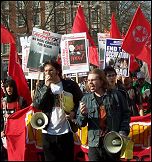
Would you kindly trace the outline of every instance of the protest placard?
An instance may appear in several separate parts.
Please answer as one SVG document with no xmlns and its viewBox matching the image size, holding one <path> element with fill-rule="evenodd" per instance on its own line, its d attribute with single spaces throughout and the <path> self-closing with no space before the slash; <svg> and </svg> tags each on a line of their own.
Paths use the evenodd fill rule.
<svg viewBox="0 0 152 162">
<path fill-rule="evenodd" d="M 114 67 L 116 71 L 118 76 L 122 76 L 126 77 L 129 76 L 130 59 L 130 55 L 124 51 L 121 47 L 122 41 L 122 39 L 118 39 L 106 38 L 106 44 L 104 56 L 104 67 L 109 66 L 110 66 Z"/>
<path fill-rule="evenodd" d="M 36 79 L 36 80 L 38 79 L 43 80 L 43 73 L 41 72 L 39 77 L 39 72 L 37 71 L 31 71 L 28 67 L 27 69 L 28 56 L 29 58 L 30 45 L 32 36 L 27 37 L 27 36 L 25 37 L 20 37 L 20 40 L 22 48 L 22 67 L 24 74 L 27 80 L 28 79 Z"/>
<path fill-rule="evenodd" d="M 104 65 L 104 56 L 105 46 L 105 42 L 106 38 L 110 38 L 110 33 L 97 33 L 98 40 L 98 44 L 99 58 L 99 68 L 103 69 Z"/>
<path fill-rule="evenodd" d="M 86 38 L 86 33 L 75 33 L 73 34 L 68 34 L 62 35 L 61 42 L 61 50 L 62 68 L 63 74 L 75 73 L 82 72 L 88 72 L 89 70 L 88 53 L 88 42 Z"/>
<path fill-rule="evenodd" d="M 42 66 L 43 63 L 48 60 L 54 59 L 56 60 L 59 53 L 59 48 L 61 37 L 61 35 L 60 34 L 54 33 L 44 30 L 36 28 L 33 28 L 32 37 L 30 46 L 30 50 L 28 60 L 27 67 L 33 70 L 39 70 L 40 66 Z"/>
</svg>

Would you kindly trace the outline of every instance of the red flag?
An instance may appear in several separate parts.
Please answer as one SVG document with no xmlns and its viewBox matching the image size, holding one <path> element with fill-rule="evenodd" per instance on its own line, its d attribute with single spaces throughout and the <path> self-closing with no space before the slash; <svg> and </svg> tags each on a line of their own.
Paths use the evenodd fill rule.
<svg viewBox="0 0 152 162">
<path fill-rule="evenodd" d="M 8 161 L 32 161 L 38 161 L 37 153 L 38 149 L 36 147 L 36 134 L 34 134 L 34 130 L 30 131 L 31 126 L 29 122 L 33 114 L 33 113 L 37 111 L 34 107 L 30 106 L 28 107 L 18 111 L 11 115 L 9 117 L 7 121 L 6 127 L 6 131 L 7 147 L 8 157 Z M 32 150 L 29 150 L 29 148 L 32 148 Z M 39 150 L 40 152 L 40 149 Z M 42 152 L 42 149 L 41 150 Z"/>
<path fill-rule="evenodd" d="M 17 52 L 16 53 L 16 48 L 15 41 L 12 34 L 2 25 L 1 26 L 1 43 L 9 43 L 10 45 L 9 63 L 8 68 L 8 72 L 9 76 L 11 76 L 14 81 L 15 79 L 15 83 L 16 82 L 19 95 L 21 96 L 27 101 L 28 105 L 30 105 L 32 101 L 30 91 L 24 74 L 21 66 L 19 62 L 19 58 Z"/>
<path fill-rule="evenodd" d="M 76 15 L 73 25 L 72 29 L 72 33 L 77 33 L 86 32 L 87 38 L 89 41 L 89 59 L 90 63 L 94 65 L 99 66 L 98 55 L 98 51 L 96 46 L 93 40 L 89 34 L 89 31 L 87 26 L 85 22 L 85 18 L 82 7 L 80 6 L 82 5 L 79 5 Z"/>
<path fill-rule="evenodd" d="M 139 6 L 134 16 L 128 31 L 127 32 L 127 33 L 122 44 L 122 49 L 123 49 L 130 54 L 134 55 L 136 58 L 143 50 L 143 49 L 151 34 L 151 26 L 150 24 L 145 17 L 142 12 L 140 8 Z M 144 57 L 144 53 L 142 53 L 143 58 Z"/>
<path fill-rule="evenodd" d="M 112 38 L 121 39 L 121 34 L 118 27 L 117 22 L 116 22 L 114 13 L 112 13 L 111 23 L 110 34 L 111 39 Z"/>
</svg>

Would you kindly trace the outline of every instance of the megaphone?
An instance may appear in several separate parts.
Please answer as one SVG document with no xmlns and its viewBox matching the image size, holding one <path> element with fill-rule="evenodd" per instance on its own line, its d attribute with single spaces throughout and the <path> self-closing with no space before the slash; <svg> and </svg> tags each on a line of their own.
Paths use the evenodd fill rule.
<svg viewBox="0 0 152 162">
<path fill-rule="evenodd" d="M 127 138 L 126 138 L 122 136 L 118 133 L 114 131 L 110 131 L 112 132 L 107 133 L 104 138 L 103 142 L 105 149 L 108 153 L 115 154 L 122 150 L 122 148 L 123 150 L 127 142 Z"/>
<path fill-rule="evenodd" d="M 48 118 L 44 113 L 40 112 L 36 112 L 32 117 L 30 122 L 32 127 L 36 129 L 43 129 L 48 123 Z"/>
</svg>

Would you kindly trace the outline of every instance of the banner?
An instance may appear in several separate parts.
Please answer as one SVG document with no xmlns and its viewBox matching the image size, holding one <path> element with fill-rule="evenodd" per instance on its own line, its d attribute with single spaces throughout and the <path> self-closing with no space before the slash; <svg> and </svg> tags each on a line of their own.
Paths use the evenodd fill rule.
<svg viewBox="0 0 152 162">
<path fill-rule="evenodd" d="M 88 43 L 86 37 L 86 33 L 76 33 L 72 34 L 68 34 L 62 35 L 61 42 L 61 54 L 62 66 L 62 70 L 63 74 L 74 73 L 83 72 L 87 72 L 89 71 L 88 54 Z"/>
<path fill-rule="evenodd" d="M 46 61 L 51 59 L 55 59 L 56 60 L 59 53 L 59 48 L 61 37 L 61 35 L 56 33 L 54 33 L 40 29 L 36 28 L 33 28 L 32 37 L 30 46 L 30 50 L 28 60 L 27 67 L 36 71 L 37 71 L 42 64 Z"/>
<path fill-rule="evenodd" d="M 130 128 L 130 132 L 129 136 L 134 143 L 133 154 L 133 159 L 129 160 L 130 159 L 122 159 L 121 157 L 121 161 L 151 161 L 151 114 L 148 114 L 144 116 L 131 117 Z M 78 131 L 75 135 L 75 160 L 86 161 L 88 161 L 88 127 L 86 126 L 87 127 L 82 127 L 82 129 Z"/>
<path fill-rule="evenodd" d="M 123 50 L 122 50 L 121 46 L 122 42 L 122 39 L 115 39 L 107 38 L 106 40 L 104 60 L 104 67 L 109 66 L 110 66 L 114 67 L 116 71 L 118 76 L 122 76 L 127 77 L 129 76 L 130 58 L 130 55 Z"/>
</svg>

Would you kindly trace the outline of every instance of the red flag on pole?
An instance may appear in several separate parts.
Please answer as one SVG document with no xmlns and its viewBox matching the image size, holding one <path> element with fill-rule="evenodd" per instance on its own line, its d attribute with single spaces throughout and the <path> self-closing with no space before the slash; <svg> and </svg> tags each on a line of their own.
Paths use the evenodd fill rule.
<svg viewBox="0 0 152 162">
<path fill-rule="evenodd" d="M 114 13 L 112 13 L 111 23 L 110 34 L 111 39 L 112 38 L 121 39 L 121 34 L 118 27 L 115 17 Z"/>
<path fill-rule="evenodd" d="M 150 66 L 151 66 L 151 26 L 147 19 L 146 19 L 139 6 L 134 16 L 128 31 L 126 35 L 122 44 L 122 49 L 123 49 L 130 54 L 133 55 L 139 59 L 145 62 Z M 150 68 L 149 71 L 150 73 Z"/>
<path fill-rule="evenodd" d="M 151 26 L 150 24 L 145 17 L 142 12 L 139 6 L 134 16 L 128 31 L 126 35 L 122 44 L 122 49 L 123 49 L 130 54 L 135 55 L 133 56 L 138 56 L 143 50 L 144 46 L 149 42 L 146 41 L 150 40 L 151 30 Z"/>
<path fill-rule="evenodd" d="M 112 38 L 121 39 L 122 38 L 123 40 L 124 36 L 122 35 L 121 37 L 121 34 L 119 30 L 119 28 L 115 19 L 115 16 L 113 12 L 112 14 L 111 22 L 110 37 Z M 135 57 L 133 56 L 131 56 L 130 59 L 130 72 L 132 72 L 138 69 L 139 68 L 139 64 L 135 61 Z"/>
<path fill-rule="evenodd" d="M 80 6 L 82 5 L 79 5 L 76 15 L 76 17 L 75 17 L 72 29 L 72 33 L 77 33 L 86 32 L 87 38 L 89 41 L 89 59 L 90 63 L 94 65 L 99 66 L 98 55 L 97 47 L 96 46 L 93 40 L 89 34 L 89 31 L 85 21 L 85 18 L 82 7 Z"/>
<path fill-rule="evenodd" d="M 8 72 L 9 76 L 11 76 L 14 81 L 15 79 L 15 83 L 16 82 L 19 95 L 23 97 L 27 102 L 28 105 L 30 105 L 32 101 L 30 91 L 24 74 L 21 66 L 19 62 L 19 57 L 16 50 L 15 40 L 12 34 L 2 25 L 1 26 L 1 43 L 6 44 L 6 43 L 10 44 L 10 50 L 9 59 Z"/>
</svg>

